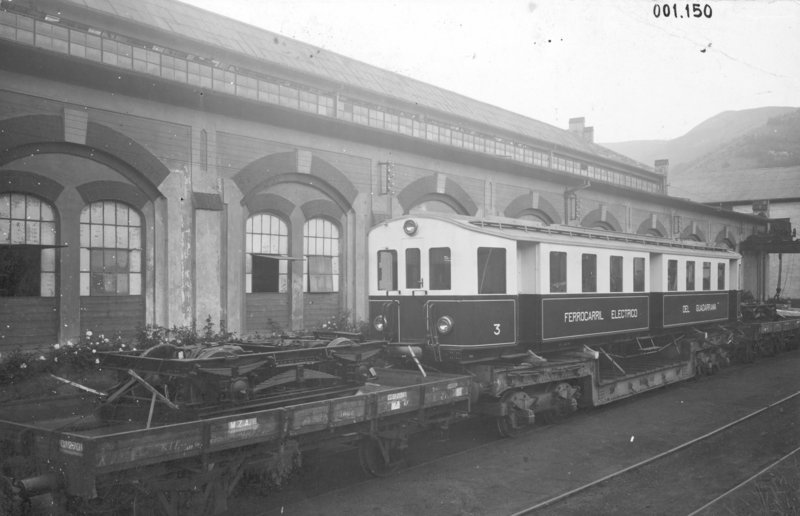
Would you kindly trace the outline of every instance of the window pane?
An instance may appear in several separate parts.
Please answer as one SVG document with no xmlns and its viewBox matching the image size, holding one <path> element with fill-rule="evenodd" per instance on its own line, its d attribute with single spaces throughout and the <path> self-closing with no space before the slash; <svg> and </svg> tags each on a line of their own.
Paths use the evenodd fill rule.
<svg viewBox="0 0 800 516">
<path fill-rule="evenodd" d="M 703 290 L 711 290 L 711 262 L 703 262 Z"/>
<path fill-rule="evenodd" d="M 90 274 L 87 272 L 81 272 L 80 275 L 80 296 L 86 296 L 90 295 Z"/>
<path fill-rule="evenodd" d="M 493 248 L 479 247 L 477 251 L 478 275 L 478 294 L 493 294 L 506 292 L 506 248 Z"/>
<path fill-rule="evenodd" d="M 634 292 L 643 292 L 645 289 L 645 259 L 640 257 L 638 258 L 634 258 L 633 263 L 633 275 Z"/>
<path fill-rule="evenodd" d="M 610 275 L 609 279 L 610 283 L 610 292 L 623 292 L 623 257 L 619 256 L 610 256 Z"/>
<path fill-rule="evenodd" d="M 406 288 L 414 289 L 417 288 L 423 288 L 423 284 L 421 276 L 421 256 L 420 249 L 416 248 L 406 249 L 405 254 L 406 280 Z"/>
<path fill-rule="evenodd" d="M 686 290 L 690 291 L 695 289 L 695 261 L 686 261 Z"/>
<path fill-rule="evenodd" d="M 582 292 L 597 292 L 597 257 L 593 254 L 582 254 Z"/>
<path fill-rule="evenodd" d="M 433 290 L 449 290 L 451 287 L 451 259 L 450 248 L 431 248 L 429 251 L 429 259 L 430 269 L 429 273 L 431 286 L 429 287 Z"/>
<path fill-rule="evenodd" d="M 567 256 L 565 252 L 554 252 L 550 252 L 550 293 L 562 292 L 566 292 L 567 288 L 567 281 L 566 260 Z"/>
<path fill-rule="evenodd" d="M 380 250 L 377 255 L 378 290 L 382 290 L 386 291 L 397 290 L 397 252 L 394 250 Z"/>
<path fill-rule="evenodd" d="M 252 292 L 279 292 L 279 260 L 273 258 L 256 255 L 252 257 Z"/>
<path fill-rule="evenodd" d="M 36 297 L 41 296 L 41 251 L 39 247 L 17 246 L 0 246 L 0 297 Z"/>
<path fill-rule="evenodd" d="M 726 265 L 721 262 L 718 266 L 717 289 L 720 290 L 725 290 L 726 286 Z"/>
<path fill-rule="evenodd" d="M 131 273 L 129 276 L 129 295 L 141 295 L 142 277 L 140 273 Z"/>
<path fill-rule="evenodd" d="M 668 260 L 667 275 L 667 284 L 668 291 L 677 291 L 677 266 L 678 268 L 677 260 Z"/>
</svg>

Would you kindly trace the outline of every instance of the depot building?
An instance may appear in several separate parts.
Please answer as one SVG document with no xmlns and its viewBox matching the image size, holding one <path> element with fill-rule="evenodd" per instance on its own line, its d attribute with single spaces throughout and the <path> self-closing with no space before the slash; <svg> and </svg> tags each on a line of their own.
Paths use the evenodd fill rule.
<svg viewBox="0 0 800 516">
<path fill-rule="evenodd" d="M 543 225 L 560 224 L 705 242 L 735 249 L 751 234 L 765 231 L 765 219 L 667 196 L 668 162 L 643 165 L 593 143 L 593 131 L 580 117 L 559 128 L 294 40 L 170 0 L 84 2 L 77 0 L 14 0 L 0 8 L 0 332 L 0 350 L 70 341 L 89 331 L 130 336 L 148 325 L 202 327 L 206 320 L 241 335 L 312 329 L 336 318 L 365 319 L 367 311 L 367 234 L 371 226 L 389 218 L 426 211 L 519 218 Z M 743 288 L 759 294 L 762 260 L 745 255 Z"/>
</svg>

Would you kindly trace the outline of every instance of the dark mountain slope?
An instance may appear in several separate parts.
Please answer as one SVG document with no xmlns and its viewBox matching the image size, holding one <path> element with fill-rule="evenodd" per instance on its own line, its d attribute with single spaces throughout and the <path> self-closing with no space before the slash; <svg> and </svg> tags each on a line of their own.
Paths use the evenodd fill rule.
<svg viewBox="0 0 800 516">
<path fill-rule="evenodd" d="M 703 122 L 682 136 L 671 140 L 647 140 L 600 144 L 608 148 L 646 164 L 652 164 L 656 159 L 669 158 L 671 170 L 710 153 L 734 139 L 766 124 L 770 119 L 797 111 L 796 107 L 764 107 L 738 111 L 725 111 Z"/>
</svg>

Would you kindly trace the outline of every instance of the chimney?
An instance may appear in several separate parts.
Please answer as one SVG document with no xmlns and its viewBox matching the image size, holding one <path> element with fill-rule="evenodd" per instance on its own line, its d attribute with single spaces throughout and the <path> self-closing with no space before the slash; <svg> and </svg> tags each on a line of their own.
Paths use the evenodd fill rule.
<svg viewBox="0 0 800 516">
<path fill-rule="evenodd" d="M 590 143 L 594 143 L 594 128 L 592 127 L 586 127 L 583 131 L 583 135 L 584 140 Z"/>
<path fill-rule="evenodd" d="M 585 123 L 585 117 L 580 117 L 578 118 L 573 118 L 569 119 L 569 131 L 577 134 L 581 137 L 583 134 Z"/>
</svg>

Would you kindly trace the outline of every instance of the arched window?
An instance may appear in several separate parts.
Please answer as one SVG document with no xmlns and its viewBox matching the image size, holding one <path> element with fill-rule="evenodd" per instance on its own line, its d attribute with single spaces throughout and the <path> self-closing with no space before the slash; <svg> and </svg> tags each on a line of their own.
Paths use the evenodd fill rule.
<svg viewBox="0 0 800 516">
<path fill-rule="evenodd" d="M 82 296 L 125 295 L 142 295 L 142 237 L 141 218 L 138 212 L 126 204 L 115 201 L 96 201 L 83 208 L 80 218 L 80 292 Z"/>
<path fill-rule="evenodd" d="M 304 265 L 304 283 L 306 292 L 338 292 L 340 275 L 339 264 L 339 230 L 332 222 L 321 218 L 315 218 L 307 221 L 304 226 L 304 254 L 305 258 Z"/>
<path fill-rule="evenodd" d="M 248 218 L 246 224 L 246 293 L 271 292 L 286 293 L 288 288 L 288 232 L 286 223 L 278 217 L 269 214 L 259 213 Z"/>
<path fill-rule="evenodd" d="M 51 205 L 34 196 L 20 193 L 0 194 L 0 297 L 54 297 L 56 290 L 56 225 L 54 211 Z"/>
</svg>

